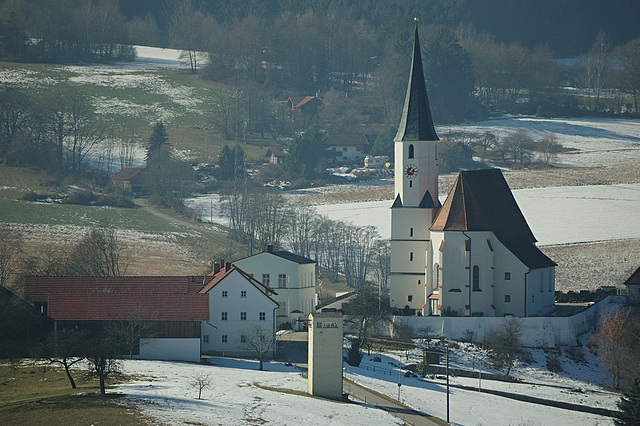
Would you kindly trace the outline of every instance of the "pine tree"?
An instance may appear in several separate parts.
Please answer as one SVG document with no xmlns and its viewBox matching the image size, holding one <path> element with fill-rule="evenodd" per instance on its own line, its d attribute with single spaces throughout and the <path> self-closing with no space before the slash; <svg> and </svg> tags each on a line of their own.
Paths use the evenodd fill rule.
<svg viewBox="0 0 640 426">
<path fill-rule="evenodd" d="M 636 377 L 629 390 L 624 392 L 624 396 L 618 401 L 617 406 L 621 412 L 616 417 L 615 424 L 619 426 L 624 425 L 638 425 L 640 422 L 640 377 Z"/>
<path fill-rule="evenodd" d="M 351 345 L 348 351 L 347 358 L 347 363 L 352 366 L 356 367 L 360 365 L 363 355 L 360 352 L 360 345 L 358 339 L 351 340 Z"/>
<path fill-rule="evenodd" d="M 158 159 L 168 159 L 170 153 L 168 137 L 164 124 L 159 120 L 154 126 L 152 134 L 149 140 L 145 159 L 148 165 Z"/>
</svg>

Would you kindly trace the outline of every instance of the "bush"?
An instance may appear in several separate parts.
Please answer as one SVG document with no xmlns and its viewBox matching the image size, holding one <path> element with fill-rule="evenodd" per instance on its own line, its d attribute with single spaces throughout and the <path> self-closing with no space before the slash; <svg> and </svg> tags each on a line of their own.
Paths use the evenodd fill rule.
<svg viewBox="0 0 640 426">
<path fill-rule="evenodd" d="M 419 362 L 416 366 L 416 369 L 420 376 L 425 377 L 427 373 L 428 368 L 428 364 L 427 364 L 423 362 Z"/>
<path fill-rule="evenodd" d="M 546 365 L 548 370 L 556 373 L 564 371 L 560 362 L 557 357 L 551 356 L 546 356 Z"/>
<path fill-rule="evenodd" d="M 80 190 L 72 193 L 67 196 L 63 201 L 64 204 L 89 205 L 93 204 L 98 198 L 93 192 L 86 190 Z"/>
<path fill-rule="evenodd" d="M 124 208 L 135 208 L 135 203 L 128 198 L 124 196 L 120 195 L 103 195 L 98 197 L 95 204 L 99 206 L 106 206 Z"/>
<path fill-rule="evenodd" d="M 360 352 L 360 345 L 358 340 L 354 339 L 351 343 L 351 345 L 347 354 L 347 363 L 352 366 L 356 367 L 360 365 L 363 355 Z"/>
</svg>

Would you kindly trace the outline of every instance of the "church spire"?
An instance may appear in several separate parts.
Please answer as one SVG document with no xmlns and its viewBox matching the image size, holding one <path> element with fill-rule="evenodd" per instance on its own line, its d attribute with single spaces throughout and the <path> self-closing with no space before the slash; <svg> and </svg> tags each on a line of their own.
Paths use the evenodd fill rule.
<svg viewBox="0 0 640 426">
<path fill-rule="evenodd" d="M 437 141 L 439 140 L 434 127 L 429 104 L 423 70 L 417 23 L 418 19 L 416 18 L 415 36 L 410 75 L 401 119 L 395 141 Z"/>
</svg>

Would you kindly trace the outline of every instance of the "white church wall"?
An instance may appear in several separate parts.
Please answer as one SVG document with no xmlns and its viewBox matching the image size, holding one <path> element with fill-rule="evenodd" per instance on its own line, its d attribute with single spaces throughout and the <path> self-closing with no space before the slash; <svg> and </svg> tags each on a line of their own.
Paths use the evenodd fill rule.
<svg viewBox="0 0 640 426">
<path fill-rule="evenodd" d="M 611 304 L 624 303 L 624 297 L 616 296 L 609 296 L 588 309 L 570 317 L 534 317 L 520 318 L 523 333 L 521 337 L 522 345 L 526 347 L 540 347 L 549 348 L 559 346 L 578 346 L 578 338 L 580 334 L 588 331 L 596 322 L 598 314 L 601 310 Z M 440 317 L 436 316 L 424 317 L 413 316 L 411 317 L 394 317 L 394 323 L 407 323 L 415 330 L 430 328 L 432 337 L 441 336 L 454 340 L 466 340 L 471 334 L 475 343 L 482 343 L 491 330 L 498 329 L 502 326 L 504 318 L 500 317 Z M 391 334 L 390 330 L 386 331 Z"/>
<path fill-rule="evenodd" d="M 494 275 L 496 316 L 512 315 L 519 316 L 524 316 L 525 312 L 530 312 L 529 304 L 531 299 L 525 300 L 528 296 L 525 287 L 525 275 L 529 270 L 523 263 L 500 242 L 497 238 L 492 238 L 492 244 L 494 251 Z M 527 303 L 527 307 L 525 310 L 525 303 Z"/>
</svg>

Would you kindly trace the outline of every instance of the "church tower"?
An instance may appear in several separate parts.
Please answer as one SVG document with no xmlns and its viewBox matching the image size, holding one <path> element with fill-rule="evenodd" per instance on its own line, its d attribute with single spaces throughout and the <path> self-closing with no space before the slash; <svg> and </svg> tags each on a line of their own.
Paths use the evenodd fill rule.
<svg viewBox="0 0 640 426">
<path fill-rule="evenodd" d="M 427 289 L 425 281 L 426 254 L 430 239 L 429 228 L 440 206 L 438 198 L 438 144 L 439 140 L 434 127 L 429 104 L 423 70 L 417 23 L 417 18 L 410 75 L 400 124 L 394 140 L 395 170 L 395 200 L 391 208 L 391 254 L 390 303 L 392 307 L 428 311 L 427 298 L 432 289 Z"/>
</svg>

